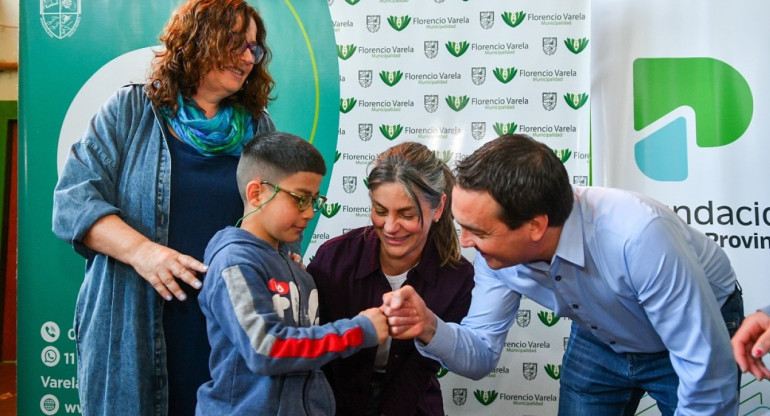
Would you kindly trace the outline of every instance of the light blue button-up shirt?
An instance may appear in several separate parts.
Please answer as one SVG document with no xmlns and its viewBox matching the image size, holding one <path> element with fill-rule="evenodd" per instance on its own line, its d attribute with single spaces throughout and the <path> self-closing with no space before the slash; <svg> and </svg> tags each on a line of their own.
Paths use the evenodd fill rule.
<svg viewBox="0 0 770 416">
<path fill-rule="evenodd" d="M 558 316 L 568 317 L 592 333 L 618 353 L 647 353 L 669 351 L 673 367 L 680 378 L 678 414 L 709 415 L 737 413 L 737 372 L 727 330 L 719 309 L 736 287 L 736 276 L 725 253 L 715 242 L 691 227 L 665 206 L 645 196 L 615 189 L 592 187 L 574 187 L 575 201 L 572 212 L 564 225 L 556 251 L 550 263 L 534 262 L 496 270 L 491 270 L 480 255 L 475 260 L 475 287 L 469 314 L 460 325 L 440 322 L 430 345 L 418 345 L 424 355 L 440 360 L 451 371 L 475 379 L 483 377 L 493 370 L 499 359 L 508 331 L 515 319 L 522 294 L 554 311 Z"/>
</svg>

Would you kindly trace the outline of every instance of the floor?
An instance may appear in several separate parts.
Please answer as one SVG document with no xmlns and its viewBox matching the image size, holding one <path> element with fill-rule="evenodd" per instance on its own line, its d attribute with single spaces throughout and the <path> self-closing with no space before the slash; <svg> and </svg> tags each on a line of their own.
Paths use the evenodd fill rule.
<svg viewBox="0 0 770 416">
<path fill-rule="evenodd" d="M 2 362 L 0 365 L 0 416 L 9 416 L 16 415 L 16 398 L 17 394 L 16 387 L 16 362 Z"/>
</svg>

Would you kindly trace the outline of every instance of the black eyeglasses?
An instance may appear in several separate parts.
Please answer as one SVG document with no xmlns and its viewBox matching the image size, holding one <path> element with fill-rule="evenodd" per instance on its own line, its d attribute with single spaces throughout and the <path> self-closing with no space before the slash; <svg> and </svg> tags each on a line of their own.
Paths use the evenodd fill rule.
<svg viewBox="0 0 770 416">
<path fill-rule="evenodd" d="M 272 183 L 263 180 L 259 183 L 268 185 L 274 188 L 275 192 L 281 191 L 288 194 L 297 200 L 299 211 L 305 211 L 308 207 L 312 206 L 313 212 L 316 212 L 323 208 L 326 202 L 326 197 L 319 195 L 312 196 L 310 195 L 302 195 L 292 192 Z"/>
</svg>

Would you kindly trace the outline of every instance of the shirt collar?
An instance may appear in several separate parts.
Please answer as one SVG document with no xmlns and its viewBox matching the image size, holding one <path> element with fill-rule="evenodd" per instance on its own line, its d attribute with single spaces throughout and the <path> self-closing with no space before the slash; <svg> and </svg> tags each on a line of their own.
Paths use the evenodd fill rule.
<svg viewBox="0 0 770 416">
<path fill-rule="evenodd" d="M 581 267 L 585 265 L 584 236 L 582 213 L 580 206 L 580 201 L 574 196 L 572 211 L 563 226 L 557 248 L 553 257 L 558 257 L 577 266 Z"/>
</svg>

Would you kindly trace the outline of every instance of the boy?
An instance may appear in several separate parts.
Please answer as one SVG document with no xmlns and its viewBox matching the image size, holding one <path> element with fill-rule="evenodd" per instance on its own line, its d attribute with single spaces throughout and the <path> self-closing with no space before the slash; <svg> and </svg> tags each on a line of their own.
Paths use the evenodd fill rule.
<svg viewBox="0 0 770 416">
<path fill-rule="evenodd" d="M 198 391 L 197 415 L 332 415 L 336 412 L 333 395 L 320 367 L 334 358 L 349 356 L 363 348 L 381 344 L 387 337 L 387 322 L 378 308 L 371 308 L 351 319 L 342 319 L 319 327 L 317 291 L 311 276 L 284 253 L 283 244 L 296 241 L 316 211 L 322 207 L 326 199 L 317 193 L 326 170 L 322 156 L 311 144 L 294 135 L 271 131 L 251 139 L 244 148 L 237 169 L 237 182 L 244 204 L 244 215 L 240 227 L 228 227 L 214 235 L 206 250 L 204 260 L 209 267 L 198 299 L 207 321 L 207 331 L 212 350 L 209 364 L 213 380 L 202 385 Z"/>
</svg>

